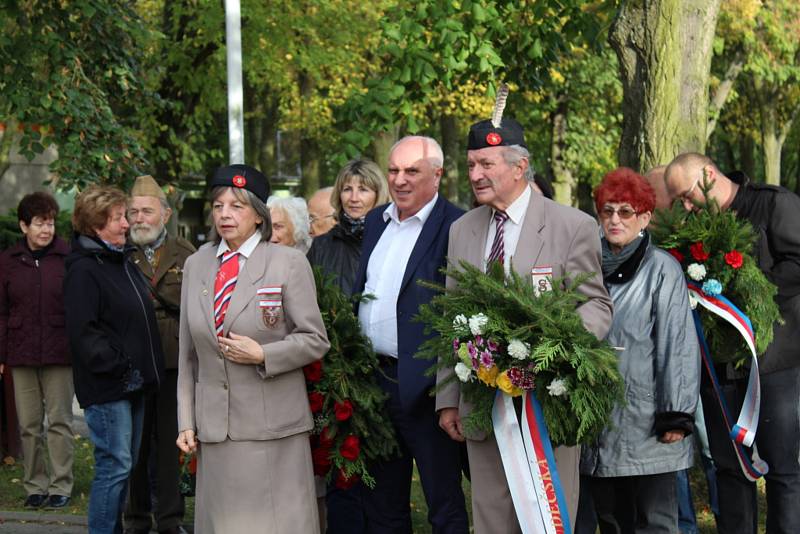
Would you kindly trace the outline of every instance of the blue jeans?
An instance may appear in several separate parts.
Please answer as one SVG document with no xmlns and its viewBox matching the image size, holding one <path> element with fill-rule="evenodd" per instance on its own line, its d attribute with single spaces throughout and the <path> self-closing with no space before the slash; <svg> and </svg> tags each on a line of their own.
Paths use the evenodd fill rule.
<svg viewBox="0 0 800 534">
<path fill-rule="evenodd" d="M 85 409 L 85 417 L 90 433 L 90 438 L 94 446 L 95 474 L 91 485 L 88 516 L 89 534 L 122 534 L 122 514 L 126 497 L 127 483 L 137 457 L 142 433 L 144 410 L 143 397 L 138 393 L 134 398 L 90 406 Z"/>
</svg>

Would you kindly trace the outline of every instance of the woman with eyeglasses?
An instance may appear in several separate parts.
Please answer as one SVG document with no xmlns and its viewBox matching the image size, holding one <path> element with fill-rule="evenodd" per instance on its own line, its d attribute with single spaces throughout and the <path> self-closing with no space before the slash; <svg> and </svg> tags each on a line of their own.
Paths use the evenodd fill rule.
<svg viewBox="0 0 800 534">
<path fill-rule="evenodd" d="M 652 244 L 647 230 L 655 205 L 655 192 L 643 177 L 631 169 L 619 168 L 607 174 L 593 194 L 602 230 L 602 266 L 604 282 L 614 303 L 614 317 L 606 340 L 619 350 L 619 369 L 626 383 L 625 402 L 614 410 L 610 424 L 592 445 L 584 446 L 581 463 L 582 483 L 588 483 L 602 533 L 678 532 L 678 507 L 676 491 L 676 472 L 692 466 L 692 440 L 683 439 L 692 432 L 693 416 L 699 392 L 700 355 L 682 269 L 672 256 Z"/>
<path fill-rule="evenodd" d="M 22 239 L 0 255 L 0 377 L 9 366 L 13 377 L 16 409 L 20 428 L 24 471 L 22 484 L 26 494 L 24 505 L 31 508 L 62 508 L 68 505 L 73 487 L 73 455 L 72 400 L 74 392 L 71 360 L 65 323 L 63 284 L 68 245 L 55 234 L 55 220 L 60 209 L 54 198 L 46 192 L 35 192 L 24 197 L 19 204 L 17 212 Z M 45 414 L 48 422 L 45 429 Z"/>
</svg>

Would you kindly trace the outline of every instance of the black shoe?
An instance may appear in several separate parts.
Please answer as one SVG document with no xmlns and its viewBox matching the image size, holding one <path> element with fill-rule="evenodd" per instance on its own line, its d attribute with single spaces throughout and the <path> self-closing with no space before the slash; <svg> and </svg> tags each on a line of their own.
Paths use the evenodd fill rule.
<svg viewBox="0 0 800 534">
<path fill-rule="evenodd" d="M 47 500 L 46 507 L 49 508 L 63 508 L 67 506 L 70 502 L 70 497 L 66 496 L 58 495 L 50 495 Z"/>
<path fill-rule="evenodd" d="M 130 527 L 124 531 L 124 534 L 149 534 L 151 530 L 148 528 L 138 528 Z"/>
<path fill-rule="evenodd" d="M 188 534 L 188 533 L 183 526 L 178 526 L 167 529 L 159 531 L 159 534 Z"/>
<path fill-rule="evenodd" d="M 24 507 L 38 508 L 44 505 L 49 496 L 41 494 L 30 494 L 26 499 L 24 503 Z"/>
</svg>

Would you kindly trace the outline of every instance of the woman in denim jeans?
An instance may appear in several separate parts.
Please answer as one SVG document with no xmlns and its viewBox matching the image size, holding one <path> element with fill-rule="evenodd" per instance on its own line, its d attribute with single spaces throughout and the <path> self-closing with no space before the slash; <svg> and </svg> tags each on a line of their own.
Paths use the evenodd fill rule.
<svg viewBox="0 0 800 534">
<path fill-rule="evenodd" d="M 122 532 L 121 516 L 126 496 L 127 481 L 137 457 L 142 428 L 144 408 L 144 392 L 157 388 L 163 373 L 163 358 L 157 326 L 149 294 L 136 267 L 129 259 L 132 248 L 126 246 L 126 234 L 129 225 L 125 218 L 127 198 L 123 192 L 112 187 L 90 186 L 76 200 L 72 223 L 75 230 L 71 253 L 67 259 L 64 286 L 66 322 L 73 359 L 75 393 L 84 412 L 94 446 L 95 472 L 90 493 L 88 520 L 90 534 L 117 534 Z"/>
</svg>

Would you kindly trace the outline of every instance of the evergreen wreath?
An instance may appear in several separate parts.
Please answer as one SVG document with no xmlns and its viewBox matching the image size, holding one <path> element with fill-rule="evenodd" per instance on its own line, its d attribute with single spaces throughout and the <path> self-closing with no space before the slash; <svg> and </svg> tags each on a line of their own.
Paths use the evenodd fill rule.
<svg viewBox="0 0 800 534">
<path fill-rule="evenodd" d="M 423 344 L 416 357 L 439 360 L 432 370 L 453 369 L 453 373 L 438 389 L 455 380 L 460 380 L 461 395 L 474 409 L 461 419 L 466 433 L 492 433 L 492 408 L 497 388 L 513 396 L 521 395 L 525 390 L 533 390 L 542 407 L 547 428 L 554 445 L 572 445 L 592 442 L 608 423 L 611 410 L 623 399 L 624 385 L 617 366 L 618 357 L 612 348 L 586 329 L 575 308 L 588 298 L 576 290 L 591 274 L 551 281 L 552 290 L 535 293 L 530 282 L 513 271 L 506 278 L 502 265 L 495 262 L 487 274 L 462 260 L 458 268 L 449 268 L 445 274 L 456 282 L 456 286 L 445 290 L 444 286 L 423 282 L 426 286 L 442 291 L 427 305 L 423 305 L 417 319 L 425 323 L 427 331 L 439 334 Z"/>
<path fill-rule="evenodd" d="M 749 221 L 738 218 L 732 210 L 722 211 L 709 194 L 712 184 L 704 182 L 701 187 L 708 202 L 695 202 L 696 210 L 688 213 L 678 201 L 668 210 L 659 210 L 658 215 L 650 230 L 655 242 L 679 261 L 687 279 L 701 286 L 706 295 L 714 296 L 722 294 L 732 302 L 750 319 L 755 335 L 756 352 L 761 356 L 773 340 L 773 328 L 775 323 L 783 324 L 779 309 L 774 299 L 777 294 L 777 287 L 767 279 L 752 255 L 757 239 L 755 231 Z M 749 350 L 742 336 L 726 321 L 714 314 L 703 311 L 699 314 L 712 359 L 718 363 L 734 362 L 739 366 L 749 358 Z"/>
<path fill-rule="evenodd" d="M 341 489 L 347 489 L 361 480 L 369 487 L 374 487 L 374 480 L 368 473 L 368 463 L 378 459 L 389 459 L 399 451 L 392 425 L 385 413 L 384 406 L 386 395 L 377 383 L 378 361 L 369 339 L 363 335 L 351 301 L 336 284 L 333 277 L 324 275 L 318 266 L 314 270 L 318 303 L 331 347 L 322 360 L 304 366 L 309 401 L 314 420 L 314 427 L 311 437 L 312 457 L 315 475 L 324 477 Z"/>
</svg>

